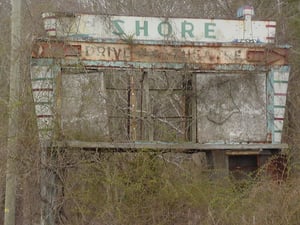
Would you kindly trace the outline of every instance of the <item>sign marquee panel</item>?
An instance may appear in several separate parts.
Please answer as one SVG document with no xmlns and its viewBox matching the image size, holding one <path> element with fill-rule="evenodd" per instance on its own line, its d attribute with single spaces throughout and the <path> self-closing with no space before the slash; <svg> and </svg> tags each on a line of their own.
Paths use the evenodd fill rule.
<svg viewBox="0 0 300 225">
<path fill-rule="evenodd" d="M 70 42 L 66 43 L 60 42 L 37 42 L 33 52 L 33 58 L 63 58 L 70 59 L 74 58 L 87 61 L 126 62 L 162 63 L 183 63 L 203 65 L 232 64 L 239 64 L 244 65 L 248 64 L 257 65 L 278 65 L 287 64 L 287 58 L 288 50 L 279 48 L 270 49 L 266 49 L 262 47 L 255 46 L 231 45 L 230 46 L 221 44 L 218 46 L 208 44 L 199 46 L 187 45 L 176 46 L 172 45 L 136 44 L 117 43 L 79 42 Z"/>
<path fill-rule="evenodd" d="M 206 42 L 225 43 L 240 42 L 263 43 L 273 43 L 275 38 L 276 22 L 272 21 L 250 21 L 251 25 L 249 26 L 249 21 L 241 20 L 200 19 L 192 18 L 170 18 L 148 17 L 116 16 L 92 15 L 71 15 L 52 13 L 44 13 L 43 16 L 46 30 L 49 36 L 66 37 L 72 37 L 77 39 L 110 40 L 117 40 L 121 39 L 130 41 L 155 42 Z"/>
</svg>

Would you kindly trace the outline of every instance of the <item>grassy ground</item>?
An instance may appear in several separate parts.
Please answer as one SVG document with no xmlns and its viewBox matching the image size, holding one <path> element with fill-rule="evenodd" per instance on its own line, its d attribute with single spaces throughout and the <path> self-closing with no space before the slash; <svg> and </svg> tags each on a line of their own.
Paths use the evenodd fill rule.
<svg viewBox="0 0 300 225">
<path fill-rule="evenodd" d="M 224 176 L 218 171 L 209 171 L 187 159 L 178 163 L 175 158 L 166 160 L 163 155 L 145 153 L 128 156 L 124 154 L 117 157 L 107 156 L 100 156 L 92 162 L 83 160 L 70 170 L 63 180 L 65 185 L 64 208 L 60 216 L 61 220 L 64 224 L 117 225 L 220 225 L 300 225 L 300 178 L 289 178 L 286 182 L 279 184 L 269 179 L 264 173 L 247 179 L 238 181 L 228 176 Z"/>
</svg>

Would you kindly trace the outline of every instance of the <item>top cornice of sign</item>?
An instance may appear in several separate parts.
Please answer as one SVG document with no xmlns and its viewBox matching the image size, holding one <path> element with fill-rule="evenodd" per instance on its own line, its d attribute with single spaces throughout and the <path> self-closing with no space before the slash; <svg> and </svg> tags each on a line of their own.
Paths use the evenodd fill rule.
<svg viewBox="0 0 300 225">
<path fill-rule="evenodd" d="M 120 14 L 104 14 L 90 13 L 70 12 L 54 11 L 50 11 L 52 12 L 45 12 L 41 13 L 43 19 L 46 16 L 52 15 L 56 18 L 64 18 L 62 17 L 68 18 L 72 18 L 83 16 L 93 16 L 105 18 L 116 17 L 140 18 L 149 18 L 166 19 L 164 20 L 171 19 L 187 19 L 214 20 L 235 21 L 239 21 L 243 20 L 243 18 L 235 17 L 231 18 L 227 18 L 207 17 L 198 17 L 186 15 L 181 17 L 177 16 L 165 16 L 167 15 L 161 16 L 150 16 L 144 15 L 146 16 L 140 15 L 134 15 L 128 14 L 124 15 Z M 265 20 L 254 20 L 252 21 L 269 22 L 274 22 L 274 20 L 267 20 L 263 19 Z"/>
<path fill-rule="evenodd" d="M 189 42 L 194 43 L 199 42 L 222 43 L 274 43 L 275 39 L 276 22 L 272 21 L 252 21 L 247 15 L 244 20 L 203 19 L 193 18 L 177 18 L 155 17 L 116 16 L 110 15 L 76 14 L 70 13 L 44 13 L 42 16 L 44 21 L 45 29 L 48 36 L 57 37 L 74 38 L 88 40 L 116 40 L 154 42 L 170 41 L 173 42 Z"/>
</svg>

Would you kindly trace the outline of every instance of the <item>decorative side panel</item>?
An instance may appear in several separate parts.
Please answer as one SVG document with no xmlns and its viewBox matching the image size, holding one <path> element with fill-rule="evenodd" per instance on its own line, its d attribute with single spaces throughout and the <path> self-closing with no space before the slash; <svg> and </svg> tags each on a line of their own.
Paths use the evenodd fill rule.
<svg viewBox="0 0 300 225">
<path fill-rule="evenodd" d="M 35 106 L 35 110 L 37 119 L 37 123 L 39 136 L 41 141 L 46 141 L 51 140 L 53 134 L 54 122 L 54 113 L 53 106 L 54 108 L 55 79 L 59 69 L 57 66 L 49 65 L 48 66 L 44 65 L 45 66 L 31 66 L 31 76 L 32 90 Z"/>
<path fill-rule="evenodd" d="M 285 115 L 286 101 L 288 88 L 289 72 L 290 68 L 287 66 L 280 67 L 274 68 L 269 72 L 268 77 L 267 91 L 268 93 L 268 111 L 267 115 L 268 119 L 268 129 L 269 135 L 273 138 L 270 138 L 273 143 L 281 143 L 282 139 L 283 122 L 284 122 Z"/>
</svg>

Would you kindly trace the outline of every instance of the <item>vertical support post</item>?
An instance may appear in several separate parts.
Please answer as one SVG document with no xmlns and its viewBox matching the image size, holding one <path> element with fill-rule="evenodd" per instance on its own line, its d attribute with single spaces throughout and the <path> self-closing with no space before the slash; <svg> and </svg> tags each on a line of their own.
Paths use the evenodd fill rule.
<svg viewBox="0 0 300 225">
<path fill-rule="evenodd" d="M 145 122 L 145 117 L 146 115 L 145 110 L 147 107 L 145 106 L 144 97 L 145 99 L 144 92 L 145 92 L 144 87 L 144 83 L 145 77 L 147 73 L 147 72 L 142 70 L 142 76 L 140 82 L 140 114 L 139 119 L 140 131 L 139 139 L 142 140 L 146 137 L 145 132 L 144 126 Z"/>
<path fill-rule="evenodd" d="M 184 113 L 183 113 L 185 120 L 184 126 L 185 138 L 187 141 L 193 141 L 193 109 L 194 105 L 193 103 L 194 99 L 192 94 L 193 92 L 193 84 L 192 75 L 190 74 L 185 74 L 183 80 L 184 98 L 183 97 L 184 107 Z"/>
<path fill-rule="evenodd" d="M 186 74 L 183 74 L 182 77 L 182 94 L 181 98 L 182 104 L 182 111 L 180 116 L 181 128 L 184 133 L 184 140 L 188 140 L 187 141 L 191 138 L 189 138 L 190 130 L 188 126 L 189 126 L 189 119 L 188 117 L 190 109 L 189 104 L 188 85 L 188 83 Z"/>
<path fill-rule="evenodd" d="M 137 137 L 136 131 L 137 129 L 136 113 L 137 103 L 135 87 L 134 78 L 132 73 L 130 76 L 130 116 L 130 139 L 133 141 L 135 141 Z"/>
<path fill-rule="evenodd" d="M 146 106 L 142 108 L 144 108 L 146 112 L 147 130 L 148 134 L 147 132 L 148 141 L 153 141 L 154 139 L 154 132 L 152 115 L 151 108 L 150 99 L 149 82 L 149 74 L 148 72 L 144 72 L 143 76 L 145 77 L 143 78 L 144 84 L 143 86 L 144 90 L 144 96 L 145 102 L 144 100 L 145 105 Z"/>
<path fill-rule="evenodd" d="M 41 162 L 42 166 L 41 179 L 41 197 L 42 201 L 41 210 L 41 225 L 54 225 L 56 217 L 55 212 L 55 205 L 56 189 L 57 191 L 56 184 L 56 177 L 52 167 L 52 161 L 55 160 L 55 156 L 53 156 L 52 151 L 50 156 L 49 154 L 50 150 L 47 148 L 49 147 L 48 143 L 44 142 L 41 145 Z"/>
<path fill-rule="evenodd" d="M 192 92 L 191 101 L 192 113 L 191 130 L 191 141 L 194 143 L 198 142 L 197 141 L 197 122 L 198 124 L 197 117 L 197 89 L 196 74 L 194 73 L 192 73 L 191 81 L 192 83 Z"/>
<path fill-rule="evenodd" d="M 222 150 L 215 150 L 211 152 L 212 156 L 213 163 L 213 167 L 215 171 L 217 176 L 219 177 L 223 177 L 227 175 L 228 175 L 228 156 L 226 155 L 226 151 Z"/>
<path fill-rule="evenodd" d="M 20 51 L 19 47 L 21 43 L 21 30 L 22 12 L 21 14 L 22 6 L 22 0 L 11 0 L 12 11 L 11 14 L 11 41 L 10 64 L 10 71 L 9 82 L 10 86 L 9 91 L 9 107 L 8 132 L 7 155 L 6 184 L 5 199 L 5 208 L 4 225 L 15 225 L 16 199 L 17 175 L 17 164 L 16 160 L 18 145 L 18 137 L 19 127 L 18 123 L 19 115 L 20 87 L 21 78 L 20 61 Z"/>
<path fill-rule="evenodd" d="M 36 112 L 40 144 L 40 152 L 41 172 L 40 177 L 41 205 L 40 209 L 41 215 L 41 225 L 54 225 L 56 218 L 55 201 L 57 189 L 56 186 L 56 176 L 53 170 L 54 168 L 56 158 L 56 154 L 52 154 L 49 149 L 51 140 L 58 140 L 60 137 L 60 124 L 61 120 L 60 116 L 61 112 L 61 85 L 62 79 L 60 66 L 51 61 L 51 64 L 44 65 L 37 71 L 32 71 L 32 87 L 37 93 L 47 91 L 47 95 L 34 94 L 34 99 L 35 103 L 43 102 L 47 101 L 47 111 L 41 109 L 36 107 Z M 46 66 L 50 68 L 40 69 Z"/>
<path fill-rule="evenodd" d="M 126 75 L 128 75 L 127 80 L 127 137 L 130 141 L 131 137 L 131 82 L 130 78 L 131 78 L 129 74 Z"/>
</svg>

